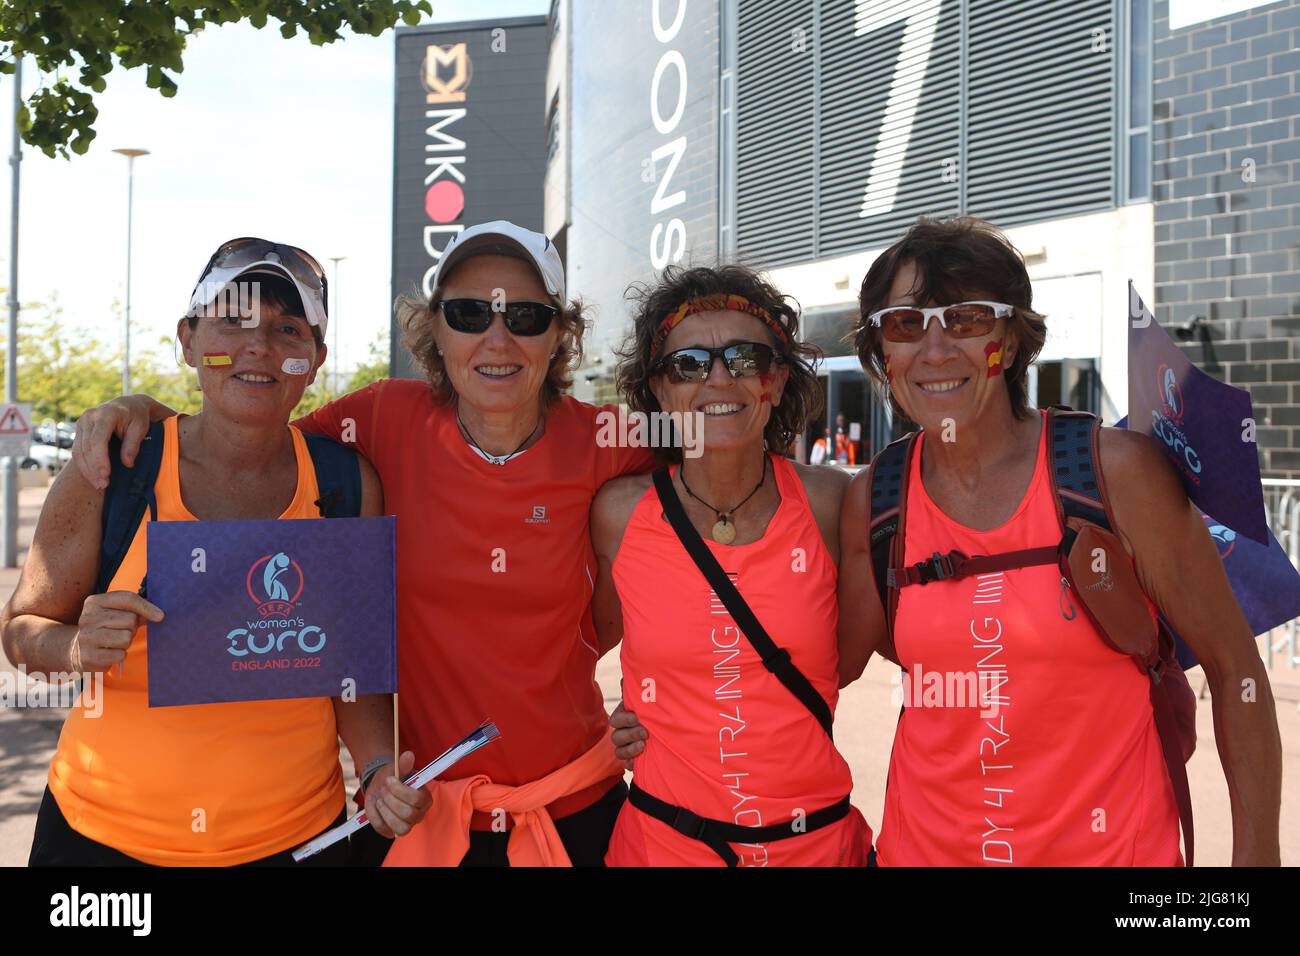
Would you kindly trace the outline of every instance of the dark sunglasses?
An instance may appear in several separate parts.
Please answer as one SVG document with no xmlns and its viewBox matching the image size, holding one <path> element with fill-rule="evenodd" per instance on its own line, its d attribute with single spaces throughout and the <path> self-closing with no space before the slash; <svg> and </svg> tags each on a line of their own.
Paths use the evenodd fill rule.
<svg viewBox="0 0 1300 956">
<path fill-rule="evenodd" d="M 492 302 L 476 299 L 447 299 L 438 303 L 448 324 L 455 331 L 471 334 L 485 333 L 492 323 L 494 314 L 502 314 L 507 330 L 517 336 L 536 336 L 544 333 L 559 315 L 559 308 L 535 302 L 510 302 L 501 307 Z"/>
<path fill-rule="evenodd" d="M 707 380 L 715 360 L 720 358 L 733 378 L 767 374 L 775 363 L 780 360 L 775 350 L 766 344 L 751 342 L 742 342 L 716 348 L 699 347 L 680 349 L 664 356 L 654 363 L 651 370 L 653 374 L 667 374 L 669 381 L 677 384 L 689 382 L 701 383 Z"/>
<path fill-rule="evenodd" d="M 868 318 L 869 323 L 879 326 L 885 339 L 892 342 L 917 342 L 924 336 L 931 318 L 937 318 L 946 334 L 958 338 L 978 337 L 990 334 L 999 318 L 1009 318 L 1013 313 L 1013 308 L 1003 303 L 984 301 L 969 301 L 942 307 L 923 308 L 904 306 L 889 307 L 872 313 Z"/>
</svg>

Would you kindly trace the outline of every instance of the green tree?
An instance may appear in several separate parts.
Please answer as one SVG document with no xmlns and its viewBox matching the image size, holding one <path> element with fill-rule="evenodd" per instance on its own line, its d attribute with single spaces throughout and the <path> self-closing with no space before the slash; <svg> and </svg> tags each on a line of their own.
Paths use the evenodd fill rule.
<svg viewBox="0 0 1300 956">
<path fill-rule="evenodd" d="M 355 368 L 348 380 L 345 391 L 351 392 L 377 381 L 390 377 L 390 333 L 385 329 L 370 343 L 368 360 Z"/>
<path fill-rule="evenodd" d="M 389 377 L 388 334 L 387 329 L 375 337 L 369 347 L 369 359 L 354 369 L 341 389 L 331 388 L 334 380 L 322 369 L 313 385 L 309 386 L 290 417 L 295 418 L 308 414 L 342 394 L 354 391 L 372 383 Z"/>
<path fill-rule="evenodd" d="M 93 128 L 98 114 L 93 95 L 106 89 L 106 78 L 118 64 L 128 69 L 145 67 L 147 85 L 169 98 L 178 90 L 174 75 L 183 72 L 183 54 L 190 36 L 209 26 L 246 20 L 260 30 L 272 18 L 280 22 L 280 34 L 289 39 L 302 29 L 316 46 L 340 40 L 344 26 L 357 34 L 377 36 L 400 22 L 413 26 L 433 10 L 426 0 L 146 0 L 3 0 L 0 4 L 0 73 L 13 74 L 16 56 L 32 56 L 43 79 L 38 89 L 28 98 L 18 117 L 23 139 L 49 156 L 85 153 L 96 134 Z"/>
<path fill-rule="evenodd" d="M 38 422 L 47 419 L 67 421 L 80 415 L 83 410 L 112 398 L 120 392 L 121 373 L 120 352 L 115 354 L 88 331 L 65 319 L 62 309 L 55 298 L 47 303 L 32 303 L 19 313 L 18 378 L 18 399 L 33 404 L 33 416 Z M 0 370 L 0 384 L 5 372 Z"/>
</svg>

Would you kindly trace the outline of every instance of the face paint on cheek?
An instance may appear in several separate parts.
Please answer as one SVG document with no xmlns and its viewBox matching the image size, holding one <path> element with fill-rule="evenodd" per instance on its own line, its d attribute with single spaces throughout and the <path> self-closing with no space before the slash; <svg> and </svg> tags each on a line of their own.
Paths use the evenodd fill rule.
<svg viewBox="0 0 1300 956">
<path fill-rule="evenodd" d="M 893 375 L 891 364 L 891 360 L 889 355 L 885 355 L 885 360 L 884 367 L 887 383 L 892 385 Z"/>
<path fill-rule="evenodd" d="M 988 377 L 994 377 L 1002 373 L 1002 349 L 1003 343 L 1001 339 L 987 343 L 984 349 L 988 368 Z"/>
<path fill-rule="evenodd" d="M 773 374 L 769 372 L 767 373 L 760 373 L 758 377 L 763 389 L 758 399 L 762 403 L 771 403 L 771 392 L 770 388 L 773 378 Z"/>
<path fill-rule="evenodd" d="M 310 369 L 310 360 L 303 358 L 294 358 L 290 357 L 285 359 L 282 365 L 282 371 L 287 374 L 296 375 L 306 375 Z"/>
<path fill-rule="evenodd" d="M 233 358 L 226 352 L 204 352 L 202 363 L 205 367 L 223 367 L 233 365 Z"/>
</svg>

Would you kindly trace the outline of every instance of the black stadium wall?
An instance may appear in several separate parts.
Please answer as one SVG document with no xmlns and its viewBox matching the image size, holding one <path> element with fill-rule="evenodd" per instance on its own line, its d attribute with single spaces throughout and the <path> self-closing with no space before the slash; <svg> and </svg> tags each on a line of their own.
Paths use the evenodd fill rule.
<svg viewBox="0 0 1300 956">
<path fill-rule="evenodd" d="M 392 288 L 394 297 L 405 294 L 429 295 L 433 271 L 448 240 L 469 225 L 502 218 L 534 230 L 542 229 L 545 152 L 544 84 L 549 35 L 545 17 L 530 17 L 397 29 L 395 38 L 396 76 L 394 136 Z M 396 377 L 417 377 L 421 374 L 400 342 L 400 328 L 392 321 L 391 370 Z"/>
</svg>

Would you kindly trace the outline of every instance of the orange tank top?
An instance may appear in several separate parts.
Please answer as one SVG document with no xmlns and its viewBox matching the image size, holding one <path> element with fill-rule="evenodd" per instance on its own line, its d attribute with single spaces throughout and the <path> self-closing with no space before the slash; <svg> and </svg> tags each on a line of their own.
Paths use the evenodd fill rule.
<svg viewBox="0 0 1300 956">
<path fill-rule="evenodd" d="M 611 569 L 623 609 L 624 630 L 621 651 L 624 699 L 649 732 L 649 740 L 634 766 L 635 782 L 650 794 L 708 818 L 751 826 L 778 824 L 839 801 L 853 789 L 850 769 L 815 718 L 763 665 L 665 520 L 653 486 L 637 503 Z M 836 567 L 826 549 L 797 473 L 786 458 L 770 455 L 781 501 L 761 539 L 733 547 L 705 541 L 776 644 L 784 648 L 834 712 L 838 687 Z M 862 865 L 871 834 L 857 809 L 827 828 L 763 845 L 733 845 L 742 865 Z M 615 866 L 722 865 L 713 850 L 625 803 L 616 825 L 605 862 Z"/>
<path fill-rule="evenodd" d="M 903 588 L 895 620 L 895 643 L 903 669 L 904 709 L 896 731 L 877 852 L 880 865 L 1068 865 L 1073 866 L 1180 865 L 1179 819 L 1151 709 L 1148 680 L 1128 657 L 1109 648 L 1081 610 L 1068 621 L 1064 614 L 1078 601 L 1063 592 L 1059 568 L 1051 564 Z M 928 496 L 920 475 L 925 433 L 918 435 L 907 484 L 905 563 L 914 564 L 936 553 L 993 554 L 1057 544 L 1062 535 L 1046 459 L 1046 412 L 1032 481 L 1014 514 L 1000 527 L 986 531 L 973 530 L 947 517 Z"/>
<path fill-rule="evenodd" d="M 344 795 L 332 701 L 325 698 L 226 703 L 148 709 L 147 625 L 136 633 L 123 664 L 105 673 L 101 708 L 74 707 L 66 719 L 50 769 L 48 785 L 69 826 L 85 836 L 153 865 L 234 865 L 291 849 L 328 827 L 344 807 Z M 158 520 L 196 520 L 181 500 L 176 416 L 165 421 L 162 465 L 154 487 Z M 298 471 L 297 493 L 280 518 L 320 518 L 314 467 L 302 433 L 291 426 Z M 147 513 L 109 589 L 137 591 L 146 572 Z"/>
</svg>

